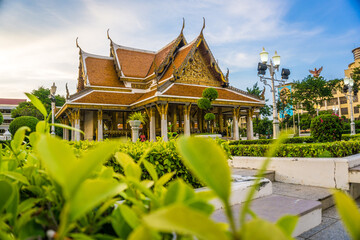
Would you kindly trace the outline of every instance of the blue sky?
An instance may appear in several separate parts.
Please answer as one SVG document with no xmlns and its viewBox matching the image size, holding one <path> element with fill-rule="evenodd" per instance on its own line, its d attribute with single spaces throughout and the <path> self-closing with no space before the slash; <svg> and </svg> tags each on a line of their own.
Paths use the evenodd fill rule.
<svg viewBox="0 0 360 240">
<path fill-rule="evenodd" d="M 13 98 L 24 97 L 23 92 L 28 92 L 40 86 L 50 87 L 54 81 L 58 86 L 58 93 L 65 95 L 65 83 L 69 83 L 70 93 L 76 92 L 78 64 L 78 50 L 75 46 L 75 39 L 79 36 L 79 43 L 84 51 L 101 55 L 109 55 L 109 42 L 106 36 L 106 30 L 110 27 L 110 34 L 114 42 L 121 45 L 151 50 L 157 50 L 175 38 L 180 32 L 183 16 L 186 21 L 184 33 L 189 42 L 200 33 L 202 25 L 202 17 L 206 18 L 205 38 L 224 72 L 230 68 L 230 84 L 244 90 L 258 81 L 256 68 L 259 60 L 259 53 L 264 45 L 271 57 L 276 49 L 281 57 L 281 67 L 291 69 L 290 81 L 302 79 L 309 74 L 308 69 L 324 67 L 322 74 L 326 79 L 343 78 L 345 69 L 353 60 L 352 49 L 360 46 L 360 2 L 352 0 L 319 0 L 315 1 L 305 0 L 300 1 L 296 0 L 233 0 L 225 1 L 219 0 L 149 1 L 121 1 L 109 0 L 101 1 L 87 0 L 75 1 L 65 0 L 59 1 L 37 0 L 0 0 L 0 98 Z M 266 96 L 270 99 L 270 92 L 268 88 Z"/>
</svg>

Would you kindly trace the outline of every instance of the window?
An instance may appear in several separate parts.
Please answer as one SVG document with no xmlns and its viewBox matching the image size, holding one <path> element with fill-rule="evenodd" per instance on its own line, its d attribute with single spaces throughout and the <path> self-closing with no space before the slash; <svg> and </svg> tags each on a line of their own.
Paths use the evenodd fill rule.
<svg viewBox="0 0 360 240">
<path fill-rule="evenodd" d="M 3 113 L 11 113 L 11 109 L 0 109 L 0 112 Z"/>
<path fill-rule="evenodd" d="M 354 113 L 359 113 L 359 107 L 354 107 Z"/>
<path fill-rule="evenodd" d="M 357 95 L 353 97 L 353 102 L 358 102 L 358 96 Z"/>
<path fill-rule="evenodd" d="M 348 108 L 341 108 L 341 114 L 344 115 L 348 114 Z"/>
<path fill-rule="evenodd" d="M 327 105 L 330 106 L 337 105 L 338 104 L 337 99 L 338 98 L 333 98 L 329 100 L 328 99 Z"/>
<path fill-rule="evenodd" d="M 346 104 L 347 102 L 347 101 L 346 97 L 340 97 L 340 104 Z"/>
</svg>

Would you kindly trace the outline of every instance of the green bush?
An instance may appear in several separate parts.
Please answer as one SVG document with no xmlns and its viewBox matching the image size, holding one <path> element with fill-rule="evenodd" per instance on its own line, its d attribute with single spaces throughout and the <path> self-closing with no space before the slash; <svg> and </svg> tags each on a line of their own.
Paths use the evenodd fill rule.
<svg viewBox="0 0 360 240">
<path fill-rule="evenodd" d="M 218 93 L 216 89 L 212 88 L 206 88 L 203 92 L 202 94 L 203 98 L 210 99 L 208 100 L 213 101 L 218 98 Z"/>
<path fill-rule="evenodd" d="M 206 113 L 204 117 L 204 118 L 206 121 L 210 121 L 215 120 L 215 115 L 212 113 Z"/>
<path fill-rule="evenodd" d="M 318 116 L 314 118 L 311 122 L 311 136 L 319 142 L 325 142 L 340 141 L 341 139 L 343 128 L 343 123 L 341 119 L 341 118 L 334 114 L 327 114 L 319 116 Z"/>
<path fill-rule="evenodd" d="M 335 142 L 319 144 L 282 144 L 279 149 L 275 156 L 278 157 L 343 157 L 355 154 L 360 153 L 360 141 L 337 141 Z M 245 156 L 264 157 L 270 146 L 271 145 L 232 145 L 229 146 L 231 154 L 234 156 Z"/>
<path fill-rule="evenodd" d="M 183 164 L 177 151 L 176 150 L 176 140 L 171 140 L 167 142 L 160 141 L 154 142 L 148 142 L 150 141 L 142 142 L 138 141 L 134 143 L 130 142 L 125 143 L 120 145 L 119 150 L 121 152 L 126 153 L 129 155 L 137 162 L 147 149 L 151 149 L 150 150 L 145 159 L 154 165 L 157 173 L 160 177 L 167 173 L 172 172 L 176 172 L 173 178 L 180 178 L 194 187 L 202 187 L 201 183 L 195 178 Z M 104 165 L 108 166 L 112 166 L 115 172 L 123 173 L 123 169 L 113 157 Z M 147 171 L 143 171 L 142 179 L 151 179 L 151 178 Z"/>
<path fill-rule="evenodd" d="M 200 98 L 199 100 L 198 98 L 197 104 L 200 109 L 210 109 L 211 107 L 211 103 L 209 99 L 205 98 Z"/>
<path fill-rule="evenodd" d="M 0 126 L 2 124 L 4 119 L 3 120 L 3 116 L 1 112 L 0 113 Z"/>
<path fill-rule="evenodd" d="M 230 145 L 259 145 L 270 144 L 274 142 L 276 140 L 272 139 L 261 139 L 257 140 L 245 140 L 233 141 L 228 144 Z M 292 137 L 294 138 L 289 138 L 285 139 L 283 143 L 285 144 L 302 143 L 314 143 L 315 141 L 316 140 L 312 137 Z"/>
<path fill-rule="evenodd" d="M 32 132 L 36 130 L 36 126 L 39 121 L 37 118 L 30 116 L 22 116 L 16 118 L 10 123 L 9 127 L 9 131 L 14 137 L 15 132 L 21 127 L 26 126 L 30 128 Z"/>
</svg>

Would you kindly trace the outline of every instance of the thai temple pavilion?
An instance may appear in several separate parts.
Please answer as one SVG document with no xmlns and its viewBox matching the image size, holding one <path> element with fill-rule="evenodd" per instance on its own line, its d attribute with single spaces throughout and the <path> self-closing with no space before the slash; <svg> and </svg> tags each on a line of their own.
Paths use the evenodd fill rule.
<svg viewBox="0 0 360 240">
<path fill-rule="evenodd" d="M 158 51 L 150 51 L 121 46 L 113 42 L 108 33 L 108 38 L 110 42 L 110 56 L 100 56 L 84 52 L 77 43 L 79 50 L 79 73 L 76 93 L 70 96 L 67 89 L 67 98 L 66 102 L 57 113 L 56 117 L 64 123 L 84 131 L 84 136 L 76 131 L 72 132 L 71 139 L 76 141 L 81 139 L 96 140 L 100 141 L 105 137 L 118 137 L 131 134 L 131 130 L 127 122 L 128 116 L 133 112 L 140 111 L 147 114 L 148 122 L 142 126 L 142 133 L 150 140 L 156 140 L 156 136 L 161 136 L 166 141 L 168 137 L 168 131 L 186 134 L 208 132 L 204 118 L 205 112 L 197 107 L 197 100 L 202 97 L 203 90 L 208 87 L 215 88 L 218 92 L 219 96 L 212 104 L 216 118 L 211 128 L 212 132 L 227 134 L 235 139 L 239 139 L 239 132 L 238 123 L 240 116 L 246 117 L 247 129 L 247 135 L 250 140 L 253 136 L 252 119 L 258 108 L 264 106 L 264 100 L 229 85 L 228 72 L 225 76 L 220 69 L 204 37 L 203 33 L 205 22 L 197 38 L 190 42 L 186 40 L 183 34 L 184 24 L 178 37 Z M 69 131 L 64 128 L 64 139 L 69 139 Z"/>
</svg>

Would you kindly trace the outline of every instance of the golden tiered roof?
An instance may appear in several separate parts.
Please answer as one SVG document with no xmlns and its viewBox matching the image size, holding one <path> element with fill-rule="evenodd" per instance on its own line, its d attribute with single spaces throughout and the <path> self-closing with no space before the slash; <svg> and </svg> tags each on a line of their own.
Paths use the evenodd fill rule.
<svg viewBox="0 0 360 240">
<path fill-rule="evenodd" d="M 205 23 L 199 35 L 188 44 L 183 34 L 184 24 L 179 36 L 158 51 L 150 51 L 125 47 L 114 43 L 108 34 L 110 42 L 110 56 L 100 56 L 84 52 L 79 46 L 79 65 L 78 92 L 70 97 L 56 116 L 60 115 L 68 108 L 98 108 L 100 105 L 102 109 L 133 109 L 157 101 L 194 102 L 201 98 L 203 89 L 210 86 L 216 88 L 219 93 L 219 97 L 215 103 L 226 105 L 243 105 L 262 106 L 264 101 L 243 91 L 230 87 L 228 81 L 228 74 L 224 75 L 220 69 L 207 44 L 203 34 Z"/>
</svg>

